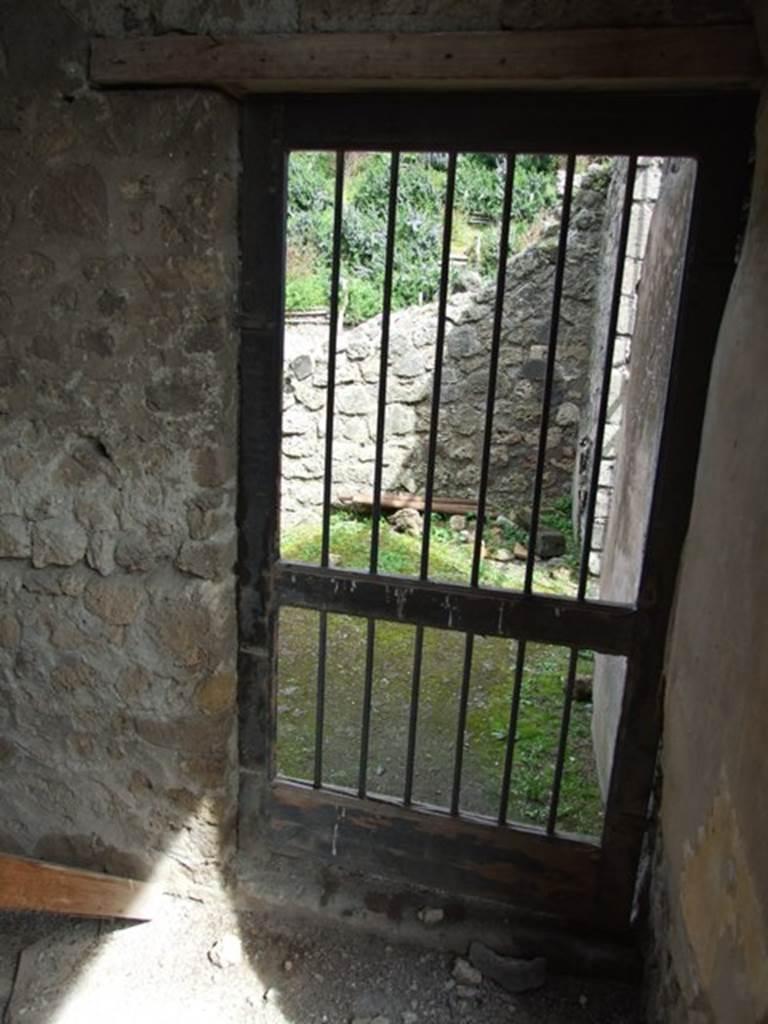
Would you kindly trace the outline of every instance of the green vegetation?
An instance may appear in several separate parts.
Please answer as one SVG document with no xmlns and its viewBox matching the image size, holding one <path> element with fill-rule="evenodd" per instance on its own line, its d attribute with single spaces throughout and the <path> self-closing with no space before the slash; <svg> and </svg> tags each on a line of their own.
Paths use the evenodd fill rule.
<svg viewBox="0 0 768 1024">
<path fill-rule="evenodd" d="M 534 572 L 534 588 L 537 592 L 567 595 L 575 593 L 573 570 L 577 563 L 576 544 L 572 534 L 569 501 L 563 498 L 544 508 L 541 515 L 542 524 L 561 530 L 566 538 L 566 557 L 553 564 L 537 563 Z M 464 583 L 469 581 L 474 547 L 450 528 L 446 517 L 434 514 L 432 518 L 430 541 L 430 577 L 437 580 Z M 371 527 L 370 517 L 353 512 L 337 510 L 332 513 L 330 550 L 337 565 L 344 568 L 365 569 L 369 567 Z M 382 518 L 380 530 L 379 571 L 387 574 L 419 575 L 422 538 L 396 531 L 386 519 Z M 293 527 L 282 537 L 281 556 L 286 560 L 318 564 L 321 536 L 318 523 Z M 480 583 L 488 586 L 518 588 L 522 585 L 525 570 L 524 561 L 499 562 L 487 557 L 481 561 Z M 508 520 L 485 527 L 484 539 L 489 554 L 499 548 L 513 548 L 515 544 L 527 545 L 528 533 Z M 467 516 L 468 528 L 474 529 L 473 516 Z"/>
<path fill-rule="evenodd" d="M 562 710 L 563 692 L 569 656 L 566 648 L 529 644 L 527 648 L 508 812 L 510 819 L 538 826 L 546 824 Z M 516 643 L 498 638 L 476 636 L 465 740 L 462 809 L 492 816 L 498 812 L 516 657 Z M 426 629 L 424 639 L 414 799 L 447 807 L 453 768 L 457 707 L 465 645 L 463 634 Z M 376 634 L 369 790 L 395 796 L 402 794 L 415 628 L 395 623 L 377 622 Z M 283 608 L 280 615 L 278 722 L 278 770 L 290 778 L 312 777 L 317 656 L 318 613 L 301 609 Z M 329 784 L 356 787 L 367 621 L 349 616 L 329 615 L 324 776 Z M 599 834 L 602 812 L 591 743 L 591 704 L 576 702 L 573 706 L 557 827 L 564 831 Z M 431 527 L 431 577 L 464 583 L 469 579 L 473 544 L 460 541 L 443 518 L 435 516 Z M 368 568 L 371 519 L 346 512 L 332 514 L 331 550 L 338 565 L 350 568 Z M 387 521 L 382 521 L 380 567 L 383 572 L 417 574 L 422 539 L 394 531 Z M 319 528 L 297 526 L 283 537 L 282 558 L 317 563 L 320 546 Z M 571 594 L 575 589 L 567 565 L 554 568 L 538 563 L 533 586 L 539 592 Z M 520 586 L 524 564 L 487 561 L 483 563 L 482 583 L 497 586 Z M 546 511 L 547 520 L 570 532 L 570 516 L 565 501 Z M 580 658 L 578 675 L 592 677 L 592 657 L 589 651 Z M 511 526 L 518 540 L 524 542 L 525 532 Z"/>
<path fill-rule="evenodd" d="M 561 718 L 568 654 L 567 649 L 528 644 L 508 804 L 508 819 L 537 826 L 546 824 Z M 514 641 L 477 636 L 474 643 L 473 670 L 465 736 L 461 808 L 492 817 L 498 814 L 517 649 Z M 447 808 L 450 797 L 465 640 L 462 634 L 426 628 L 424 634 L 414 786 L 414 800 Z M 368 791 L 396 797 L 403 794 L 415 628 L 382 620 L 376 624 Z M 284 607 L 280 614 L 278 676 L 278 771 L 288 778 L 311 779 L 313 771 L 319 613 Z M 367 626 L 365 619 L 331 614 L 328 619 L 323 778 L 330 785 L 357 788 Z M 602 811 L 591 742 L 591 703 L 573 703 L 558 819 L 558 830 L 599 835 Z M 585 657 L 578 669 L 591 677 L 591 662 Z"/>
<path fill-rule="evenodd" d="M 378 313 L 382 305 L 390 167 L 390 155 L 381 153 L 347 154 L 345 169 L 344 214 L 342 232 L 341 298 L 346 323 L 355 324 Z M 291 311 L 328 305 L 334 208 L 335 155 L 331 153 L 299 152 L 291 154 L 288 187 L 288 247 L 286 304 Z M 447 159 L 444 154 L 407 154 L 401 160 L 398 191 L 393 308 L 397 309 L 433 300 L 439 285 Z M 492 154 L 464 154 L 458 158 L 452 251 L 466 254 L 468 267 L 489 281 L 495 272 L 505 173 L 505 158 Z M 515 252 L 523 246 L 547 210 L 555 206 L 557 158 L 549 155 L 518 156 L 516 163 L 511 248 Z"/>
</svg>

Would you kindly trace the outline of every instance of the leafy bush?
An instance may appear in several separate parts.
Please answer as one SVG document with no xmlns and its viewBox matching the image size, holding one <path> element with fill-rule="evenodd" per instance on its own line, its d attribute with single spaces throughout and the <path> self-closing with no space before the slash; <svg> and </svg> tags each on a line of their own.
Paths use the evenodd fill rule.
<svg viewBox="0 0 768 1024">
<path fill-rule="evenodd" d="M 388 153 L 349 155 L 346 173 L 341 250 L 346 322 L 353 324 L 378 313 L 382 307 L 391 165 Z M 401 160 L 398 189 L 392 305 L 395 310 L 434 299 L 439 287 L 447 161 L 443 154 L 405 154 Z M 288 308 L 301 310 L 317 303 L 321 282 L 329 280 L 332 255 L 335 155 L 328 153 L 299 152 L 291 156 L 288 187 Z M 470 264 L 488 280 L 495 272 L 506 166 L 504 158 L 493 154 L 465 154 L 458 158 L 452 246 L 460 245 L 470 253 Z M 516 161 L 512 247 L 518 247 L 525 231 L 556 202 L 556 160 L 554 156 L 519 156 Z M 470 216 L 485 218 L 485 223 L 471 225 Z M 310 276 L 313 281 L 300 284 L 298 278 Z"/>
<path fill-rule="evenodd" d="M 327 279 L 318 275 L 306 275 L 304 276 L 289 276 L 286 283 L 286 309 L 291 310 L 303 310 L 325 308 L 328 303 L 328 283 Z"/>
</svg>

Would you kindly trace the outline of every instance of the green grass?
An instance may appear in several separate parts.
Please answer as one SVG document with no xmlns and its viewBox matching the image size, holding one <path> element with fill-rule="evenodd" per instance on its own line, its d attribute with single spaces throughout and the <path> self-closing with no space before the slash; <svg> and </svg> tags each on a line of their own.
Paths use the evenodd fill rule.
<svg viewBox="0 0 768 1024">
<path fill-rule="evenodd" d="M 467 583 L 470 576 L 474 544 L 459 542 L 443 517 L 433 516 L 430 540 L 430 578 L 447 582 Z M 371 529 L 370 518 L 343 511 L 335 511 L 331 517 L 331 538 L 330 549 L 338 566 L 343 568 L 367 570 L 369 566 Z M 386 519 L 382 519 L 380 529 L 379 572 L 416 577 L 419 573 L 422 538 L 399 533 L 392 528 Z M 318 564 L 320 556 L 321 533 L 318 524 L 308 524 L 295 527 L 285 532 L 281 545 L 281 557 L 286 560 Z M 480 563 L 480 583 L 489 586 L 518 589 L 522 586 L 525 570 L 524 562 L 499 563 L 487 558 Z M 546 563 L 537 563 L 534 573 L 534 590 L 541 593 L 571 595 L 576 592 L 572 572 L 561 564 L 550 568 Z M 524 543 L 527 538 L 525 531 L 502 529 L 501 543 L 511 546 L 517 539 Z M 491 528 L 485 532 L 488 543 L 498 547 L 498 539 L 493 537 Z M 541 520 L 548 521 L 546 513 Z"/>
<path fill-rule="evenodd" d="M 509 820 L 542 827 L 547 821 L 569 654 L 566 648 L 530 643 L 527 647 L 508 807 Z M 501 638 L 476 636 L 464 747 L 461 809 L 494 817 L 498 813 L 517 650 L 515 642 Z M 459 632 L 425 629 L 413 799 L 446 808 L 450 799 L 465 638 Z M 408 727 L 415 627 L 380 620 L 376 625 L 370 753 L 369 791 L 394 796 L 402 795 Z M 280 613 L 278 665 L 278 771 L 289 778 L 310 779 L 313 765 L 319 617 L 317 612 L 285 607 Z M 367 620 L 352 616 L 328 615 L 324 779 L 329 784 L 356 787 L 366 652 Z M 602 812 L 591 742 L 591 703 L 573 703 L 557 827 L 563 831 L 599 835 Z M 370 520 L 344 513 L 333 514 L 331 547 L 345 567 L 368 568 Z M 432 526 L 432 576 L 465 583 L 468 577 L 473 545 L 458 543 L 440 520 Z M 417 572 L 421 539 L 399 534 L 382 522 L 381 570 L 412 575 Z M 289 531 L 283 540 L 282 558 L 316 563 L 319 555 L 319 529 L 303 527 Z M 536 581 L 564 593 L 573 584 L 551 576 L 543 565 L 537 567 Z M 484 582 L 509 586 L 508 569 L 489 562 Z M 579 675 L 592 675 L 592 656 L 589 651 L 579 659 Z"/>
</svg>

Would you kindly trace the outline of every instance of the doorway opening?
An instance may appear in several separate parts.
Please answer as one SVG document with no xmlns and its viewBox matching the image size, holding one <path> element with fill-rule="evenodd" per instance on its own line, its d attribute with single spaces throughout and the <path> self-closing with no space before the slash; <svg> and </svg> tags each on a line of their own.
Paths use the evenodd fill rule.
<svg viewBox="0 0 768 1024">
<path fill-rule="evenodd" d="M 702 119 L 724 101 L 596 99 L 588 126 L 574 96 L 563 109 L 542 98 L 434 98 L 296 98 L 254 102 L 246 109 L 244 221 L 242 660 L 245 752 L 258 767 L 250 786 L 276 838 L 328 858 L 486 895 L 605 927 L 627 926 L 658 734 L 659 671 L 677 558 L 687 518 L 708 364 L 730 269 L 705 300 L 713 321 L 703 326 L 698 262 L 734 241 L 738 177 L 712 151 Z M 710 203 L 717 189 L 734 199 L 729 211 Z"/>
</svg>

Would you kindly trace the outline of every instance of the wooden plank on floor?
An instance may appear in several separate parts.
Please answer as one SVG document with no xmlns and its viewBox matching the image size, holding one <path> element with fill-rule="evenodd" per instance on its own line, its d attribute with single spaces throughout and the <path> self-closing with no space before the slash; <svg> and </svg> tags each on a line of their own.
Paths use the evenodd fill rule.
<svg viewBox="0 0 768 1024">
<path fill-rule="evenodd" d="M 97 85 L 218 85 L 236 94 L 276 91 L 338 91 L 346 89 L 512 87 L 623 88 L 756 87 L 763 72 L 756 37 L 752 25 L 662 27 L 516 32 L 392 33 L 301 33 L 258 35 L 243 39 L 182 36 L 92 40 L 90 80 Z"/>
<path fill-rule="evenodd" d="M 159 908 L 161 891 L 159 887 L 150 883 L 52 864 L 7 854 L 0 854 L 0 910 L 15 911 L 40 911 L 86 917 L 107 918 L 121 918 L 140 921 L 150 920 Z"/>
</svg>

